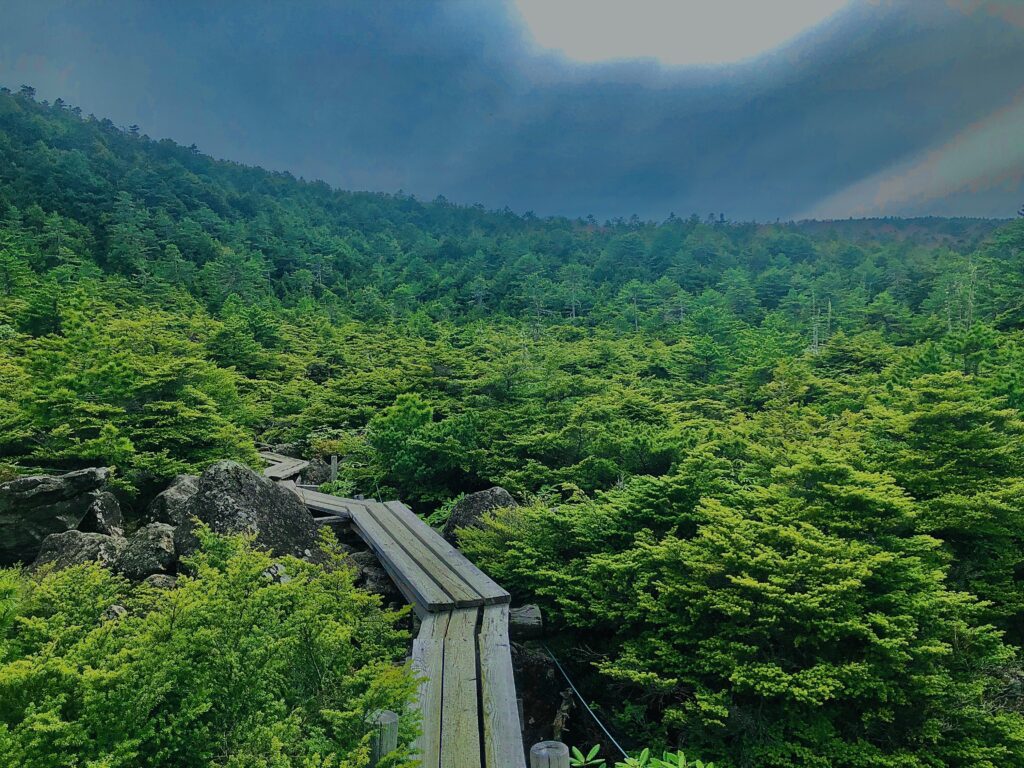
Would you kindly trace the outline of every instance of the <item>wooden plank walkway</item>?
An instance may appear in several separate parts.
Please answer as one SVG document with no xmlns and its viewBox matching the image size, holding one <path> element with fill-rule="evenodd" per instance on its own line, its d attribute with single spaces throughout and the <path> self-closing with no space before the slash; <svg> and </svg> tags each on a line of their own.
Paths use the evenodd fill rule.
<svg viewBox="0 0 1024 768">
<path fill-rule="evenodd" d="M 372 550 L 421 620 L 420 631 L 413 644 L 412 665 L 421 680 L 416 704 L 422 716 L 422 733 L 415 746 L 424 768 L 526 768 L 511 658 L 508 626 L 510 594 L 489 578 L 402 503 L 334 497 L 301 485 L 292 487 L 312 512 L 347 519 Z"/>
<path fill-rule="evenodd" d="M 273 480 L 288 480 L 299 476 L 309 465 L 308 461 L 285 456 L 267 451 L 261 451 L 260 455 L 269 465 L 264 471 L 264 475 Z"/>
</svg>

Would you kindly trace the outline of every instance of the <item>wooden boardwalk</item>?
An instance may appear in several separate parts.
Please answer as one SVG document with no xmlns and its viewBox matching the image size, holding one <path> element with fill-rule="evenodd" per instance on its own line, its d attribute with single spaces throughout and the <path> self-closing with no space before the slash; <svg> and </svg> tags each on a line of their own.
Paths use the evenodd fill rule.
<svg viewBox="0 0 1024 768">
<path fill-rule="evenodd" d="M 288 480 L 298 477 L 308 466 L 310 462 L 266 451 L 261 451 L 260 455 L 269 465 L 264 471 L 264 475 L 273 480 Z"/>
<path fill-rule="evenodd" d="M 293 486 L 308 508 L 319 516 L 346 519 L 373 550 L 382 565 L 421 619 L 420 631 L 413 644 L 412 664 L 421 680 L 416 704 L 422 715 L 422 735 L 415 746 L 424 768 L 526 768 L 508 635 L 509 594 L 475 566 L 402 503 L 342 498 L 317 492 L 308 486 Z M 276 473 L 291 472 L 286 479 L 301 473 L 286 466 Z"/>
</svg>

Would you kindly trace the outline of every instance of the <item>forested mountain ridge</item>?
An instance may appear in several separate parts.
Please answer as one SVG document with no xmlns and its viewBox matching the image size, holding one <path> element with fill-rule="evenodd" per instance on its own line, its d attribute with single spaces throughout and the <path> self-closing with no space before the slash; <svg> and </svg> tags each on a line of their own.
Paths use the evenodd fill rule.
<svg viewBox="0 0 1024 768">
<path fill-rule="evenodd" d="M 405 497 L 426 512 L 465 492 L 500 483 L 529 504 L 463 536 L 464 547 L 504 586 L 541 602 L 564 639 L 602 677 L 606 714 L 633 740 L 679 742 L 727 766 L 1024 766 L 1022 669 L 1024 542 L 1024 347 L 1024 225 L 945 220 L 843 235 L 844 223 L 770 226 L 674 218 L 664 222 L 546 219 L 394 196 L 349 193 L 206 157 L 191 149 L 138 136 L 25 93 L 0 95 L 0 456 L 6 474 L 100 463 L 116 467 L 125 497 L 143 499 L 159 481 L 225 457 L 254 461 L 253 438 L 300 442 L 310 451 L 343 456 L 338 491 Z"/>
</svg>

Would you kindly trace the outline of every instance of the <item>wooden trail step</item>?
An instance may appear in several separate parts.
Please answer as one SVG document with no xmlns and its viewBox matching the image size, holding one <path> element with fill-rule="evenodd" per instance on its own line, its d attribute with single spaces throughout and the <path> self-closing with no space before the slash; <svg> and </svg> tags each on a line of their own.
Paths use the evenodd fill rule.
<svg viewBox="0 0 1024 768">
<path fill-rule="evenodd" d="M 322 493 L 307 485 L 288 483 L 314 515 L 350 521 L 354 530 L 370 547 L 421 620 L 420 631 L 413 643 L 412 668 L 420 680 L 416 700 L 422 721 L 422 733 L 413 747 L 425 768 L 526 768 L 508 632 L 510 595 L 401 502 L 342 498 Z M 280 460 L 267 469 L 267 476 L 284 481 L 303 471 L 295 468 L 297 460 L 264 452 L 267 461 Z"/>
<path fill-rule="evenodd" d="M 266 451 L 261 451 L 260 455 L 269 465 L 264 471 L 264 475 L 273 480 L 287 480 L 298 476 L 309 466 L 309 462 L 301 459 L 297 459 Z"/>
<path fill-rule="evenodd" d="M 460 579 L 483 599 L 484 604 L 509 603 L 510 594 L 493 581 L 439 534 L 424 522 L 402 503 L 395 501 L 384 505 L 392 514 L 416 536 L 420 538 L 429 550 L 432 556 L 441 560 L 458 575 Z"/>
<path fill-rule="evenodd" d="M 357 532 L 372 549 L 389 575 L 421 616 L 427 613 L 457 608 L 509 603 L 510 595 L 460 553 L 402 503 L 342 498 L 296 486 L 294 490 L 310 510 L 320 514 L 348 518 Z"/>
<path fill-rule="evenodd" d="M 457 608 L 448 613 L 431 614 L 423 622 L 418 636 L 413 645 L 413 669 L 421 678 L 417 701 L 422 723 L 422 734 L 414 746 L 424 768 L 526 768 L 507 630 L 508 605 L 489 605 L 478 608 Z"/>
</svg>

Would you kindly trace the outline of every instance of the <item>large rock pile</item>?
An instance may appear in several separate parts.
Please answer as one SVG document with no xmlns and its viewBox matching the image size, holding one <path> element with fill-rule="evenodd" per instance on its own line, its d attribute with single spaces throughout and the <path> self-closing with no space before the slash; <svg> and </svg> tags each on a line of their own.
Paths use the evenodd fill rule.
<svg viewBox="0 0 1024 768">
<path fill-rule="evenodd" d="M 174 537 L 176 550 L 180 556 L 194 552 L 198 545 L 192 520 L 197 519 L 209 526 L 212 531 L 225 534 L 244 533 L 254 535 L 256 544 L 275 553 L 310 557 L 316 548 L 317 535 L 316 526 L 309 512 L 295 493 L 235 462 L 223 461 L 209 467 L 198 480 L 196 492 L 180 507 L 172 522 L 175 526 Z"/>
<path fill-rule="evenodd" d="M 113 568 L 129 579 L 139 581 L 146 579 L 149 575 L 168 573 L 175 569 L 177 558 L 174 539 L 174 528 L 164 523 L 151 523 L 142 527 L 129 539 L 119 553 L 113 564 Z"/>
<path fill-rule="evenodd" d="M 32 567 L 37 568 L 50 564 L 56 569 L 62 569 L 88 562 L 95 561 L 107 567 L 113 567 L 126 544 L 126 539 L 99 533 L 72 530 L 53 534 L 46 537 Z"/>
<path fill-rule="evenodd" d="M 34 476 L 18 478 L 0 485 L 0 566 L 31 561 L 37 556 L 44 541 L 48 536 L 77 529 L 81 526 L 98 533 L 109 533 L 120 524 L 120 511 L 115 497 L 103 490 L 109 476 L 109 470 L 105 468 L 90 468 L 55 476 Z"/>
<path fill-rule="evenodd" d="M 165 588 L 173 585 L 181 559 L 195 552 L 199 544 L 195 529 L 197 519 L 219 534 L 247 533 L 253 536 L 257 545 L 279 555 L 289 555 L 318 560 L 318 526 L 295 492 L 231 460 L 210 466 L 201 476 L 180 475 L 148 505 L 137 531 L 125 537 L 121 512 L 116 497 L 105 488 L 110 472 L 104 468 L 87 469 L 58 476 L 26 477 L 0 485 L 0 564 L 31 563 L 31 568 L 49 567 L 60 569 L 87 562 L 97 561 L 130 579 Z M 358 583 L 394 602 L 401 602 L 400 594 L 371 552 L 362 548 L 360 541 L 346 537 L 361 548 L 341 544 L 349 565 L 356 570 Z"/>
<path fill-rule="evenodd" d="M 193 530 L 197 519 L 219 533 L 247 533 L 254 536 L 257 544 L 276 553 L 310 557 L 316 550 L 316 525 L 296 494 L 237 463 L 226 461 L 211 465 L 200 477 L 180 475 L 149 505 L 144 526 L 125 538 L 120 507 L 115 496 L 105 488 L 110 472 L 105 468 L 91 468 L 56 476 L 23 477 L 0 485 L 0 565 L 22 562 L 61 568 L 88 561 L 98 561 L 137 581 L 151 575 L 173 573 L 180 559 L 195 551 L 199 543 Z"/>
</svg>

